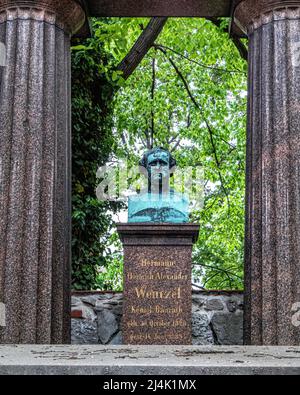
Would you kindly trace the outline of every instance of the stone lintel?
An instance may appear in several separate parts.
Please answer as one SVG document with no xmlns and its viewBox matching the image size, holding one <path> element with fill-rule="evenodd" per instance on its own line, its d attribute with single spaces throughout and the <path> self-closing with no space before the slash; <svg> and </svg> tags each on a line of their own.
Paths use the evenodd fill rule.
<svg viewBox="0 0 300 395">
<path fill-rule="evenodd" d="M 138 0 L 85 0 L 91 16 L 104 17 L 149 17 L 153 16 L 182 17 L 205 17 L 209 16 L 222 17 L 230 16 L 231 4 L 231 0 L 162 0 Z"/>
</svg>

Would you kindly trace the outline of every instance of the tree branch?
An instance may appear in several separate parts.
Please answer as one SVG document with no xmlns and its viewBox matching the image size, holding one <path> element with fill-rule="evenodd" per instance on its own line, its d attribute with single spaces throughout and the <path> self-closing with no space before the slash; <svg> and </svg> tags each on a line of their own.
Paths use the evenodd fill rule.
<svg viewBox="0 0 300 395">
<path fill-rule="evenodd" d="M 126 81 L 130 77 L 135 70 L 146 55 L 159 35 L 163 29 L 166 23 L 168 18 L 164 17 L 156 17 L 151 19 L 149 23 L 140 36 L 129 52 L 117 67 L 117 71 L 118 70 L 123 72 L 123 77 Z"/>
<path fill-rule="evenodd" d="M 221 272 L 225 274 L 230 275 L 239 279 L 242 281 L 244 279 L 229 270 L 220 268 L 216 266 L 213 266 L 200 263 L 197 263 L 197 264 L 193 266 L 200 266 L 209 269 L 215 270 L 219 272 Z"/>
<path fill-rule="evenodd" d="M 154 102 L 155 97 L 156 79 L 156 61 L 155 57 L 153 57 L 152 62 L 152 77 L 151 96 L 151 148 L 149 149 L 153 149 L 154 144 L 155 124 Z"/>
<path fill-rule="evenodd" d="M 218 174 L 221 185 L 227 199 L 229 212 L 230 210 L 230 202 L 226 187 L 225 186 L 222 174 L 221 173 L 221 164 L 218 156 L 216 147 L 214 139 L 214 134 L 207 120 L 204 116 L 203 114 L 203 110 L 201 106 L 196 100 L 192 93 L 188 83 L 183 75 L 175 63 L 172 58 L 167 56 L 167 53 L 163 48 L 159 48 L 157 49 L 164 53 L 164 55 L 168 57 L 168 59 L 171 64 L 175 70 L 177 74 L 183 83 L 188 94 L 188 95 L 195 106 L 200 112 L 206 125 L 207 129 L 209 133 L 211 145 L 212 147 L 213 153 L 217 167 Z"/>
<path fill-rule="evenodd" d="M 238 50 L 241 56 L 244 60 L 248 61 L 248 51 L 246 47 L 241 40 L 237 36 L 233 35 L 232 34 L 231 39 Z M 213 17 L 211 17 L 205 18 L 210 21 L 216 26 L 223 32 L 228 33 L 228 32 L 227 28 L 222 28 L 220 19 Z"/>
<path fill-rule="evenodd" d="M 225 73 L 237 73 L 244 74 L 245 76 L 246 73 L 240 70 L 228 70 L 226 69 L 213 66 L 210 66 L 190 58 L 187 56 L 167 46 L 159 44 L 160 43 L 156 43 L 152 45 L 154 48 L 159 49 L 159 48 L 164 49 L 170 51 L 184 59 L 188 60 L 188 61 L 197 65 L 203 68 L 210 69 L 208 70 L 213 70 Z"/>
</svg>

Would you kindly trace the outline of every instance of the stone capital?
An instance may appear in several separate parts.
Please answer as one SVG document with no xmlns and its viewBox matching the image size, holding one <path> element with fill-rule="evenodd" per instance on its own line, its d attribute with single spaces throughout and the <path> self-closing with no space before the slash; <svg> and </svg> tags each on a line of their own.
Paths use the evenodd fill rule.
<svg viewBox="0 0 300 395">
<path fill-rule="evenodd" d="M 233 15 L 234 22 L 244 33 L 249 34 L 260 27 L 273 21 L 289 19 L 300 19 L 300 0 L 250 0 L 235 0 L 234 4 Z"/>
<path fill-rule="evenodd" d="M 14 20 L 19 18 L 35 20 L 57 25 L 57 26 L 73 36 L 83 25 L 86 19 L 86 16 L 80 2 L 75 0 L 0 0 L 0 24 L 8 20 Z"/>
</svg>

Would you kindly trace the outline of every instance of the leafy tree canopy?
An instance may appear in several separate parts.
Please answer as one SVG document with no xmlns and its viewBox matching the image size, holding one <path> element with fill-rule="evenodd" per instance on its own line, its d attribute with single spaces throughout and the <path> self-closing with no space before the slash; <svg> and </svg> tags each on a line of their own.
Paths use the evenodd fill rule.
<svg viewBox="0 0 300 395">
<path fill-rule="evenodd" d="M 100 55 L 97 61 L 101 73 L 113 88 L 114 93 L 113 108 L 113 118 L 109 134 L 112 140 L 109 144 L 107 161 L 123 159 L 134 165 L 145 150 L 154 146 L 162 146 L 171 150 L 180 167 L 192 166 L 202 168 L 204 176 L 204 207 L 192 210 L 191 220 L 201 225 L 200 239 L 194 249 L 194 277 L 208 289 L 241 289 L 243 285 L 244 180 L 246 115 L 246 96 L 247 66 L 233 42 L 224 31 L 228 23 L 226 19 L 217 22 L 219 26 L 205 19 L 174 18 L 168 20 L 162 32 L 139 66 L 126 82 L 117 67 L 148 23 L 148 19 L 101 19 L 94 22 L 94 38 L 87 43 L 85 48 L 77 48 L 77 55 L 87 56 L 91 43 L 101 46 L 101 53 L 111 54 L 103 63 Z M 115 235 L 108 237 L 115 246 L 105 264 L 106 268 L 97 278 L 105 287 L 119 287 L 121 283 L 115 280 L 121 276 L 121 250 Z M 111 91 L 106 97 L 111 101 Z M 95 258 L 101 266 L 101 258 Z M 101 90 L 101 85 L 97 85 L 97 89 Z"/>
</svg>

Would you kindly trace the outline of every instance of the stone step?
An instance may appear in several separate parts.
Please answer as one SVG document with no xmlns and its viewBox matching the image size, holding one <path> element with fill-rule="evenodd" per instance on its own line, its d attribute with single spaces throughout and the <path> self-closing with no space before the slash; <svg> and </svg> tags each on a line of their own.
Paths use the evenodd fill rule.
<svg viewBox="0 0 300 395">
<path fill-rule="evenodd" d="M 239 346 L 215 346 L 209 347 L 203 346 L 199 347 L 191 346 L 98 346 L 64 346 L 0 345 L 0 375 L 133 375 L 262 375 L 269 374 L 300 375 L 300 347 L 261 347 Z"/>
</svg>

